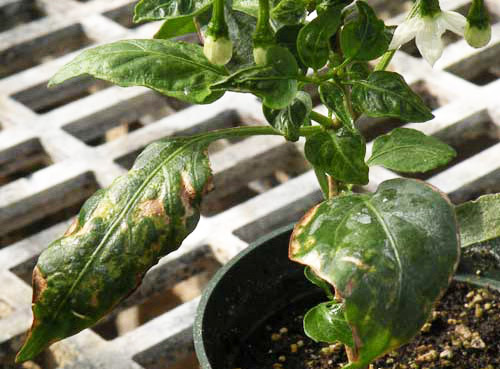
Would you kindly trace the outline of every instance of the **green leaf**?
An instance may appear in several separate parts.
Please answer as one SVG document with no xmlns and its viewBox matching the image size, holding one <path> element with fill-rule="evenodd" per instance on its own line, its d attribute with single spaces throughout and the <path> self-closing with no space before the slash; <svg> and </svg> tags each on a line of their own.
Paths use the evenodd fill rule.
<svg viewBox="0 0 500 369">
<path fill-rule="evenodd" d="M 326 131 L 315 134 L 307 138 L 305 146 L 305 154 L 307 159 L 315 166 L 323 170 L 337 180 L 348 183 L 364 185 L 368 183 L 368 168 L 364 162 L 365 150 L 365 142 L 362 136 L 344 128 L 334 131 Z"/>
<path fill-rule="evenodd" d="M 285 25 L 295 25 L 302 22 L 306 16 L 306 9 L 307 3 L 303 0 L 281 0 L 271 11 L 271 17 L 275 20 Z"/>
<path fill-rule="evenodd" d="M 231 90 L 231 91 L 252 93 L 262 98 L 265 105 L 273 109 L 282 109 L 289 105 L 295 97 L 297 92 L 297 83 L 296 79 L 298 72 L 298 67 L 294 57 L 287 49 L 279 46 L 268 47 L 266 56 L 267 64 L 263 66 L 256 66 L 244 69 L 236 72 L 221 82 L 217 83 L 212 86 L 212 91 L 218 91 Z"/>
<path fill-rule="evenodd" d="M 341 11 L 344 5 L 338 5 L 329 7 L 309 23 L 300 30 L 297 40 L 297 48 L 301 61 L 307 66 L 317 70 L 321 68 L 327 63 L 330 51 L 329 44 L 330 39 L 337 31 L 341 23 Z"/>
<path fill-rule="evenodd" d="M 466 247 L 500 238 L 500 194 L 493 194 L 491 195 L 485 195 L 474 201 L 467 202 L 456 207 L 456 212 L 458 221 L 460 228 L 461 243 L 462 247 Z"/>
<path fill-rule="evenodd" d="M 264 115 L 270 124 L 278 131 L 283 134 L 286 139 L 290 141 L 297 141 L 300 137 L 300 128 L 305 125 L 308 125 L 309 121 L 308 117 L 312 109 L 312 102 L 309 94 L 300 90 L 289 106 L 281 110 L 273 110 L 264 105 L 263 106 Z"/>
<path fill-rule="evenodd" d="M 165 139 L 152 144 L 139 156 L 131 170 L 127 174 L 116 179 L 109 188 L 96 192 L 84 205 L 75 221 L 62 237 L 52 243 L 40 256 L 33 273 L 33 308 L 34 321 L 26 342 L 17 357 L 17 361 L 24 361 L 33 357 L 53 342 L 75 334 L 93 325 L 121 301 L 137 288 L 147 270 L 156 264 L 161 257 L 177 249 L 187 235 L 193 231 L 200 217 L 199 209 L 202 196 L 210 189 L 212 175 L 206 150 L 207 144 L 196 140 L 176 139 Z"/>
<path fill-rule="evenodd" d="M 370 117 L 393 117 L 401 119 L 408 122 L 426 122 L 434 117 L 429 109 L 418 95 L 414 93 L 406 83 L 402 76 L 394 72 L 380 71 L 376 71 L 370 75 L 367 80 L 356 80 L 352 81 L 353 85 L 352 92 L 352 100 L 355 108 Z"/>
<path fill-rule="evenodd" d="M 190 0 L 142 0 L 135 6 L 134 17 L 134 22 L 153 21 L 162 20 L 184 16 L 188 19 L 202 13 L 210 8 L 212 0 L 198 0 L 194 1 Z"/>
<path fill-rule="evenodd" d="M 162 94 L 190 102 L 200 104 L 213 102 L 223 95 L 222 91 L 214 92 L 210 90 L 210 85 L 227 77 L 225 69 L 211 64 L 204 56 L 202 48 L 198 45 L 166 40 L 126 40 L 100 46 L 85 51 L 65 66 L 51 79 L 49 86 L 57 85 L 71 78 L 86 74 L 114 83 L 123 87 L 136 86 L 143 86 L 148 87 Z"/>
<path fill-rule="evenodd" d="M 305 315 L 303 320 L 304 326 L 304 333 L 309 337 L 315 341 L 334 343 L 339 341 L 350 347 L 354 346 L 353 338 L 351 329 L 345 319 L 344 314 L 344 307 L 342 303 L 326 302 L 318 305 L 309 310 Z"/>
<path fill-rule="evenodd" d="M 353 60 L 369 61 L 377 58 L 386 52 L 389 45 L 389 41 L 384 33 L 385 29 L 384 21 L 378 19 L 372 8 L 365 1 L 357 1 L 356 3 L 359 13 L 357 17 L 345 25 L 341 32 L 340 44 L 345 58 Z"/>
<path fill-rule="evenodd" d="M 354 119 L 351 114 L 348 105 L 344 90 L 336 84 L 331 82 L 325 82 L 320 85 L 319 90 L 320 98 L 322 102 L 326 107 L 334 112 L 338 120 L 347 128 L 354 130 Z"/>
<path fill-rule="evenodd" d="M 312 283 L 317 286 L 323 289 L 328 298 L 332 299 L 333 301 L 334 297 L 334 296 L 331 290 L 331 286 L 325 281 L 318 277 L 310 267 L 306 266 L 304 269 L 304 274 L 307 279 Z"/>
<path fill-rule="evenodd" d="M 294 25 L 284 26 L 279 29 L 275 34 L 275 39 L 277 44 L 288 49 L 296 59 L 299 66 L 306 74 L 307 70 L 307 65 L 303 64 L 299 56 L 297 49 L 297 40 L 299 33 L 303 26 L 302 23 L 298 25 Z"/>
<path fill-rule="evenodd" d="M 428 136 L 417 130 L 405 128 L 396 128 L 389 133 L 376 138 L 373 147 L 372 155 L 367 162 L 368 165 L 381 165 L 389 169 L 406 173 L 425 172 L 446 164 L 456 156 L 456 152 L 453 148 L 434 137 Z"/>
<path fill-rule="evenodd" d="M 453 207 L 446 196 L 431 186 L 420 181 L 399 178 L 383 182 L 374 194 L 355 194 L 339 196 L 321 203 L 309 211 L 296 226 L 291 237 L 289 253 L 291 259 L 308 266 L 322 279 L 333 285 L 344 306 L 344 316 L 353 333 L 355 347 L 353 351 L 358 353 L 354 367 L 359 368 L 366 366 L 374 359 L 406 343 L 418 332 L 427 319 L 436 301 L 446 289 L 458 263 L 460 251 L 457 226 Z"/>
<path fill-rule="evenodd" d="M 258 16 L 259 2 L 258 0 L 233 0 L 232 3 L 232 9 L 242 12 L 254 17 L 255 19 Z"/>
<path fill-rule="evenodd" d="M 462 254 L 457 272 L 454 277 L 455 280 L 469 283 L 483 287 L 488 287 L 500 292 L 500 237 L 468 246 L 462 249 Z"/>
<path fill-rule="evenodd" d="M 323 194 L 324 199 L 328 199 L 330 196 L 330 188 L 327 174 L 321 169 L 313 165 L 313 169 L 319 185 Z"/>
<path fill-rule="evenodd" d="M 362 80 L 367 79 L 372 72 L 370 65 L 366 62 L 354 62 L 347 67 L 347 80 Z"/>
<path fill-rule="evenodd" d="M 184 17 L 179 17 L 166 20 L 162 25 L 158 32 L 154 36 L 155 39 L 167 39 L 180 36 L 187 34 L 193 33 L 197 31 L 195 25 L 191 16 Z"/>
</svg>

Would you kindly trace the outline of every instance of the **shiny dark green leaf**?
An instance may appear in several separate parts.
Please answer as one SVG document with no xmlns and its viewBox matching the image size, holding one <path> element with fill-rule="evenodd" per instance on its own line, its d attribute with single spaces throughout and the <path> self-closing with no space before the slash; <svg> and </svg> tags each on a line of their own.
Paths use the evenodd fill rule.
<svg viewBox="0 0 500 369">
<path fill-rule="evenodd" d="M 357 354 L 351 367 L 360 368 L 367 366 L 373 359 L 406 343 L 418 332 L 427 319 L 436 301 L 446 289 L 454 273 L 459 260 L 460 248 L 454 209 L 446 196 L 431 186 L 420 181 L 400 178 L 383 182 L 374 194 L 360 194 L 342 195 L 321 203 L 309 211 L 296 226 L 291 237 L 289 253 L 291 259 L 308 266 L 321 278 L 335 287 L 336 295 L 344 305 L 344 316 L 351 329 Z"/>
<path fill-rule="evenodd" d="M 279 110 L 273 110 L 264 105 L 263 106 L 263 111 L 266 118 L 271 125 L 278 131 L 283 134 L 286 139 L 290 141 L 297 141 L 300 136 L 300 128 L 303 126 L 308 125 L 309 121 L 309 114 L 312 109 L 312 103 L 310 95 L 304 91 L 299 91 L 291 103 L 286 108 Z"/>
<path fill-rule="evenodd" d="M 33 273 L 33 308 L 34 321 L 26 342 L 17 357 L 17 361 L 24 361 L 33 357 L 53 342 L 75 334 L 93 325 L 121 301 L 137 288 L 146 272 L 159 261 L 161 257 L 177 249 L 187 235 L 193 231 L 199 219 L 199 210 L 202 197 L 210 188 L 212 175 L 206 150 L 206 144 L 184 139 L 165 139 L 152 144 L 139 156 L 131 170 L 127 174 L 116 179 L 109 188 L 98 191 L 85 203 L 75 221 L 63 236 L 51 244 L 40 256 Z"/>
<path fill-rule="evenodd" d="M 299 56 L 297 49 L 297 40 L 299 33 L 303 26 L 304 25 L 301 24 L 297 25 L 284 26 L 282 27 L 275 33 L 275 39 L 277 44 L 288 49 L 296 59 L 297 62 L 300 68 L 305 73 L 307 70 L 307 65 L 303 64 Z"/>
<path fill-rule="evenodd" d="M 210 85 L 227 77 L 227 73 L 224 68 L 213 65 L 205 58 L 202 48 L 198 45 L 166 40 L 126 40 L 100 46 L 85 51 L 61 69 L 50 81 L 50 85 L 55 85 L 77 76 L 88 74 L 94 77 L 108 81 L 123 87 L 136 86 L 143 86 L 148 87 L 160 93 L 193 103 L 209 103 L 215 101 L 223 95 L 223 91 L 214 92 L 210 90 Z"/>
<path fill-rule="evenodd" d="M 324 291 L 328 298 L 332 299 L 333 301 L 334 297 L 334 294 L 332 293 L 330 284 L 329 284 L 314 273 L 314 272 L 310 267 L 306 266 L 304 269 L 304 274 L 305 276 L 310 282 L 324 290 Z"/>
<path fill-rule="evenodd" d="M 339 341 L 350 347 L 354 346 L 352 332 L 344 316 L 344 307 L 342 303 L 328 302 L 322 303 L 312 308 L 305 314 L 303 322 L 304 326 L 304 333 L 309 337 L 315 341 L 323 342 L 334 343 Z"/>
<path fill-rule="evenodd" d="M 162 25 L 158 32 L 154 36 L 155 39 L 167 39 L 193 33 L 197 31 L 192 17 L 176 17 L 178 18 L 167 19 Z"/>
<path fill-rule="evenodd" d="M 365 142 L 362 136 L 345 128 L 342 128 L 336 131 L 326 131 L 315 134 L 307 138 L 305 146 L 305 154 L 307 159 L 316 167 L 320 168 L 335 179 L 346 183 L 363 185 L 368 183 L 368 168 L 364 162 L 365 150 Z"/>
<path fill-rule="evenodd" d="M 198 0 L 194 1 L 190 0 L 142 0 L 135 6 L 134 18 L 134 22 L 153 21 L 186 16 L 186 19 L 192 19 L 192 17 L 205 11 L 211 6 L 212 0 Z"/>
<path fill-rule="evenodd" d="M 464 247 L 500 238 L 500 194 L 493 194 L 491 195 L 485 195 L 474 201 L 467 202 L 456 207 L 457 218 L 460 226 L 461 244 Z"/>
<path fill-rule="evenodd" d="M 389 133 L 378 137 L 375 141 L 373 147 L 372 155 L 367 162 L 368 165 L 380 165 L 389 169 L 405 173 L 425 172 L 446 164 L 456 156 L 456 152 L 453 148 L 434 137 L 428 136 L 417 130 L 405 128 L 396 128 Z"/>
<path fill-rule="evenodd" d="M 394 72 L 380 71 L 376 71 L 370 75 L 368 79 L 364 80 L 356 80 L 352 81 L 353 85 L 352 92 L 352 100 L 355 108 L 370 117 L 394 117 L 409 122 L 422 122 L 430 120 L 434 117 L 429 109 L 418 95 L 414 93 L 406 83 L 402 76 Z"/>
<path fill-rule="evenodd" d="M 279 46 L 273 46 L 268 48 L 266 56 L 267 61 L 266 65 L 250 67 L 236 72 L 222 81 L 213 85 L 211 90 L 216 91 L 232 90 L 238 92 L 245 92 L 252 93 L 262 98 L 265 105 L 273 109 L 282 109 L 289 105 L 295 97 L 297 92 L 297 83 L 296 79 L 298 72 L 298 67 L 294 57 L 287 49 Z"/>
<path fill-rule="evenodd" d="M 330 38 L 337 32 L 341 23 L 341 10 L 344 6 L 333 6 L 328 8 L 300 30 L 297 40 L 297 48 L 300 58 L 305 65 L 314 69 L 320 69 L 327 63 L 330 51 L 329 42 Z"/>
<path fill-rule="evenodd" d="M 493 289 L 500 292 L 500 237 L 486 241 L 469 245 L 462 249 L 462 254 L 457 272 L 454 277 L 455 280 Z"/>
<path fill-rule="evenodd" d="M 305 19 L 306 15 L 306 10 L 307 2 L 304 0 L 280 0 L 276 6 L 271 10 L 271 17 L 278 22 L 285 25 L 294 25 L 300 23 Z"/>
<path fill-rule="evenodd" d="M 355 62 L 351 64 L 347 67 L 346 75 L 347 73 L 348 80 L 362 80 L 367 79 L 372 72 L 372 70 L 370 66 L 367 62 Z"/>
<path fill-rule="evenodd" d="M 345 57 L 352 60 L 358 60 L 367 61 L 375 59 L 383 54 L 388 50 L 389 42 L 384 33 L 385 29 L 384 21 L 378 19 L 372 8 L 365 1 L 357 1 L 356 3 L 358 10 L 358 16 L 346 24 L 341 31 L 341 47 Z"/>
<path fill-rule="evenodd" d="M 319 92 L 321 100 L 326 107 L 334 112 L 338 120 L 346 127 L 354 131 L 354 119 L 350 112 L 344 91 L 341 87 L 334 83 L 330 82 L 326 82 L 321 84 L 319 88 Z"/>
</svg>

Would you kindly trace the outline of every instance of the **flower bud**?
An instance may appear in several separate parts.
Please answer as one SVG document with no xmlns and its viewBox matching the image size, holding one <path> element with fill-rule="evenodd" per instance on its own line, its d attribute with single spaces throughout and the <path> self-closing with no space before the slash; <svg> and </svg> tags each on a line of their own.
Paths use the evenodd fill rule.
<svg viewBox="0 0 500 369">
<path fill-rule="evenodd" d="M 469 45 L 476 48 L 484 47 L 488 44 L 491 38 L 491 28 L 488 11 L 484 2 L 484 0 L 474 0 L 467 15 L 467 24 L 466 24 L 464 36 Z"/>
<path fill-rule="evenodd" d="M 475 48 L 480 48 L 486 46 L 490 42 L 491 38 L 491 27 L 489 24 L 487 27 L 481 28 L 474 26 L 467 22 L 465 29 L 464 37 L 469 45 Z"/>
<path fill-rule="evenodd" d="M 218 65 L 224 65 L 228 63 L 231 59 L 232 55 L 232 44 L 231 40 L 224 36 L 216 38 L 212 35 L 208 35 L 205 39 L 204 48 L 204 53 L 207 59 L 212 63 Z"/>
<path fill-rule="evenodd" d="M 263 65 L 267 64 L 267 48 L 260 46 L 253 48 L 253 54 L 256 65 Z"/>
</svg>

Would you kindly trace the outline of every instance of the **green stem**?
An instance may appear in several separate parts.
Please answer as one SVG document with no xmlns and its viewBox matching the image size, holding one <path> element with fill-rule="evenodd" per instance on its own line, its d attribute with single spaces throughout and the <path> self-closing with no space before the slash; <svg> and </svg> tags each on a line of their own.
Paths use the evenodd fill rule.
<svg viewBox="0 0 500 369">
<path fill-rule="evenodd" d="M 314 111 L 311 111 L 309 117 L 313 120 L 320 124 L 322 126 L 326 128 L 338 128 L 336 122 L 328 117 Z"/>
<path fill-rule="evenodd" d="M 259 6 L 257 22 L 255 32 L 253 36 L 254 47 L 258 47 L 262 45 L 273 43 L 274 40 L 273 31 L 270 24 L 270 5 L 269 0 L 259 0 Z"/>
<path fill-rule="evenodd" d="M 225 8 L 225 0 L 213 0 L 213 8 L 212 17 L 208 26 L 208 33 L 216 38 L 221 37 L 228 37 L 228 28 L 225 19 L 224 6 Z"/>
<path fill-rule="evenodd" d="M 221 129 L 190 136 L 177 136 L 181 138 L 189 139 L 195 141 L 213 141 L 225 138 L 246 137 L 260 135 L 274 135 L 281 136 L 282 134 L 270 126 L 240 126 L 242 127 L 237 127 Z M 300 136 L 309 136 L 322 130 L 322 128 L 317 126 L 314 127 L 310 126 L 308 127 L 302 127 L 300 130 Z"/>
<path fill-rule="evenodd" d="M 384 54 L 374 69 L 376 71 L 383 71 L 387 68 L 390 63 L 392 59 L 395 54 L 396 50 L 389 50 Z"/>
</svg>

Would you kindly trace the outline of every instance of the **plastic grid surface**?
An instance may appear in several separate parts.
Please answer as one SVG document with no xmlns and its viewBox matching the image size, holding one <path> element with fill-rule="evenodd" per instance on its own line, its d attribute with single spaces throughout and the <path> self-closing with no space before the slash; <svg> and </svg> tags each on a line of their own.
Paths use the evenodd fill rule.
<svg viewBox="0 0 500 369">
<path fill-rule="evenodd" d="M 124 89 L 84 78 L 51 90 L 45 89 L 46 82 L 59 68 L 86 47 L 126 38 L 148 38 L 154 34 L 159 24 L 131 25 L 131 14 L 135 1 L 125 0 L 0 0 L 0 367 L 11 368 L 13 356 L 31 322 L 29 277 L 37 257 L 52 239 L 62 234 L 83 201 L 98 188 L 108 186 L 116 176 L 124 174 L 142 147 L 159 138 L 242 124 L 258 124 L 263 122 L 260 105 L 252 96 L 227 93 L 222 99 L 209 106 L 190 106 L 141 88 Z M 258 137 L 232 142 L 222 142 L 212 149 L 211 157 L 217 190 L 207 197 L 199 226 L 178 251 L 166 257 L 148 273 L 141 287 L 119 307 L 118 312 L 149 302 L 192 276 L 209 274 L 257 238 L 276 227 L 293 221 L 321 198 L 314 176 L 301 157 L 302 143 L 290 144 L 277 137 Z M 433 70 L 409 46 L 395 56 L 392 68 L 401 73 L 433 106 L 436 118 L 430 123 L 406 125 L 439 137 L 456 148 L 460 157 L 451 165 L 426 179 L 449 195 L 454 202 L 463 202 L 484 193 L 500 191 L 500 22 L 493 24 L 492 43 L 485 49 L 471 49 L 464 40 L 448 37 L 445 53 Z M 119 335 L 106 339 L 91 328 L 54 346 L 30 367 L 57 368 L 168 368 L 192 366 L 183 360 L 192 354 L 191 328 L 198 298 L 192 296 Z M 360 126 L 370 138 L 401 122 L 364 120 Z M 381 168 L 373 168 L 367 190 L 374 190 L 379 183 L 397 175 Z M 400 8 L 390 9 L 381 0 L 372 2 L 386 10 L 393 23 L 401 20 Z M 443 1 L 445 8 L 464 11 L 468 0 Z M 489 0 L 493 20 L 500 20 L 500 2 Z M 118 316 L 115 311 L 108 323 Z"/>
</svg>

